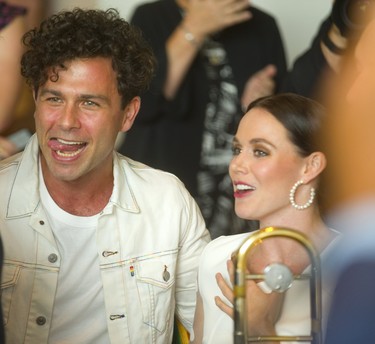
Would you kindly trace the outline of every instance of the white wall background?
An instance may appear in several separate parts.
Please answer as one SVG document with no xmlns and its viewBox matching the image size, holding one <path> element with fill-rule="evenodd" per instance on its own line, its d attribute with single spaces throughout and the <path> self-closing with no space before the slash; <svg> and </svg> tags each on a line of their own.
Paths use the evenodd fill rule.
<svg viewBox="0 0 375 344">
<path fill-rule="evenodd" d="M 297 55 L 298 55 L 310 45 L 312 37 L 314 36 L 322 20 L 326 18 L 330 12 L 332 4 L 332 0 L 251 0 L 252 4 L 265 11 L 273 15 L 276 19 L 279 25 L 285 46 L 288 61 L 290 65 Z"/>
<path fill-rule="evenodd" d="M 329 14 L 332 4 L 332 0 L 250 0 L 253 5 L 268 12 L 275 17 L 279 25 L 283 38 L 289 65 L 293 62 L 296 57 L 308 47 L 320 23 Z M 129 19 L 135 7 L 142 3 L 154 0 L 50 0 L 51 6 L 51 11 L 71 8 L 77 6 L 89 8 L 90 7 L 96 7 L 104 9 L 111 7 L 117 8 L 125 19 Z"/>
</svg>

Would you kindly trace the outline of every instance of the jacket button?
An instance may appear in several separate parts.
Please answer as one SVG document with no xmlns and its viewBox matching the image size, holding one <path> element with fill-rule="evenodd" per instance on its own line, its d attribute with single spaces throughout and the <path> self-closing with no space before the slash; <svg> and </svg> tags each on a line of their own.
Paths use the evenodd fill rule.
<svg viewBox="0 0 375 344">
<path fill-rule="evenodd" d="M 37 316 L 36 323 L 41 326 L 45 324 L 46 322 L 46 318 L 43 316 L 39 316 L 38 318 Z"/>
<path fill-rule="evenodd" d="M 53 253 L 48 256 L 48 260 L 50 263 L 54 263 L 58 260 L 58 256 L 55 254 Z"/>
</svg>

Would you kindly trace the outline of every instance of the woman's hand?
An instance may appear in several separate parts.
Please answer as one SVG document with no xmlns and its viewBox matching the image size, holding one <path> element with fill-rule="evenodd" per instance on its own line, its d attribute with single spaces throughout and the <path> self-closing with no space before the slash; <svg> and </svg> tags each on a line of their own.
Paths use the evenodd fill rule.
<svg viewBox="0 0 375 344">
<path fill-rule="evenodd" d="M 227 314 L 232 318 L 234 318 L 233 304 L 234 302 L 234 293 L 231 285 L 228 284 L 225 280 L 221 273 L 217 273 L 216 276 L 216 280 L 219 287 L 221 291 L 225 297 L 229 302 L 232 305 L 229 305 L 225 302 L 218 296 L 215 297 L 215 303 L 221 310 Z M 227 268 L 231 281 L 232 286 L 234 283 L 234 265 L 232 261 L 228 259 L 227 264 Z"/>
<path fill-rule="evenodd" d="M 276 334 L 275 325 L 280 315 L 283 303 L 284 293 L 273 292 L 269 293 L 264 292 L 256 282 L 252 280 L 246 281 L 246 304 L 247 314 L 248 334 L 252 336 L 268 335 L 268 336 Z"/>
<path fill-rule="evenodd" d="M 275 292 L 266 293 L 260 288 L 256 282 L 252 280 L 248 280 L 246 283 L 246 305 L 247 313 L 248 335 L 252 336 L 267 335 L 275 335 L 275 324 L 279 318 L 283 302 L 284 294 Z M 215 303 L 221 310 L 233 318 L 234 316 L 233 306 L 234 300 L 234 295 L 232 287 L 228 284 L 219 272 L 216 276 L 218 285 L 224 296 L 230 303 L 232 305 L 229 305 L 218 296 L 215 297 Z M 234 265 L 232 261 L 227 261 L 227 268 L 233 284 L 234 277 Z"/>
</svg>

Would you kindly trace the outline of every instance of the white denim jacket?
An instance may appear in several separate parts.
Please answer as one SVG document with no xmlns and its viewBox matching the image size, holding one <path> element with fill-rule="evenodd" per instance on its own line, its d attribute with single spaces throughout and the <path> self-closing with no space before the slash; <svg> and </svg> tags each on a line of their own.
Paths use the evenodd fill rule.
<svg viewBox="0 0 375 344">
<path fill-rule="evenodd" d="M 133 343 L 137 344 L 156 343 L 165 344 L 171 342 L 175 312 L 187 329 L 191 331 L 195 307 L 197 267 L 201 252 L 209 240 L 209 235 L 197 205 L 179 180 L 171 174 L 153 169 L 114 153 L 114 189 L 109 204 L 100 215 L 97 232 L 98 253 L 105 300 L 108 329 L 111 343 Z M 60 265 L 59 252 L 45 213 L 40 201 L 38 182 L 38 142 L 34 135 L 23 153 L 0 162 L 0 230 L 4 248 L 4 258 L 1 293 L 7 344 L 19 344 L 23 343 L 40 344 L 47 343 Z M 171 277 L 164 282 L 163 273 L 166 268 Z"/>
</svg>

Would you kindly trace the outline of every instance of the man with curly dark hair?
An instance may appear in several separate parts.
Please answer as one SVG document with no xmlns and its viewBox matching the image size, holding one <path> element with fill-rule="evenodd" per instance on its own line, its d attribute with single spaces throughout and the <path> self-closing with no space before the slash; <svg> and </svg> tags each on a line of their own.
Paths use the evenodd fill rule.
<svg viewBox="0 0 375 344">
<path fill-rule="evenodd" d="M 7 343 L 123 343 L 171 343 L 175 315 L 187 329 L 191 329 L 195 307 L 197 266 L 200 254 L 209 240 L 209 235 L 198 207 L 181 182 L 173 175 L 149 167 L 122 156 L 114 150 L 117 135 L 131 128 L 140 107 L 140 95 L 146 90 L 153 75 L 155 60 L 151 50 L 138 31 L 121 18 L 116 10 L 83 10 L 79 8 L 51 15 L 37 28 L 26 33 L 23 40 L 27 49 L 21 61 L 21 71 L 34 93 L 36 132 L 23 152 L 0 162 L 0 234 L 4 244 L 4 263 L 1 293 Z"/>
</svg>

